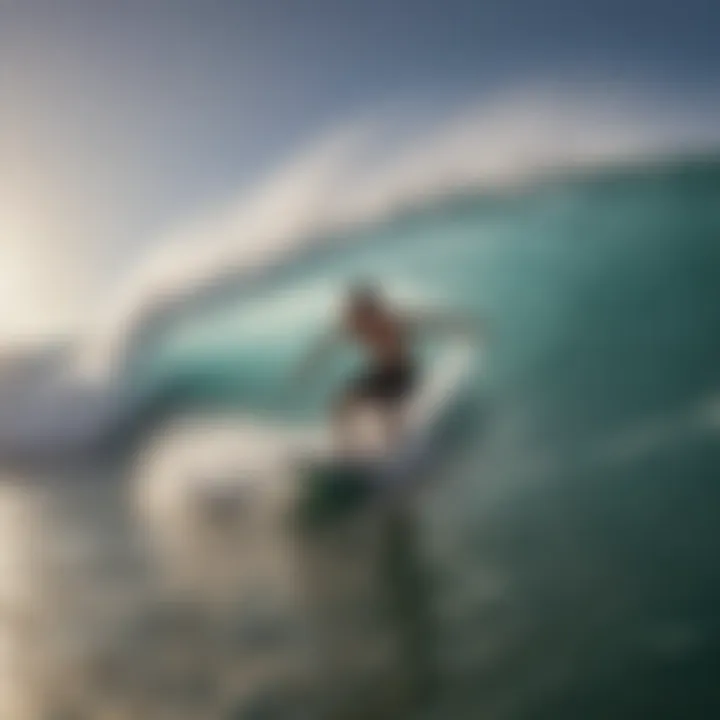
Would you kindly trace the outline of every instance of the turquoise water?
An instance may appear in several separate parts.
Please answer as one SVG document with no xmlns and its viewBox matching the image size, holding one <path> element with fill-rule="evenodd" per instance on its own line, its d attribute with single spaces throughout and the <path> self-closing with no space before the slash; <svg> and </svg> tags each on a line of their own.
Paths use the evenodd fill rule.
<svg viewBox="0 0 720 720">
<path fill-rule="evenodd" d="M 277 397 L 276 389 L 311 336 L 321 328 L 329 305 L 346 280 L 360 276 L 378 278 L 390 292 L 419 303 L 440 303 L 485 317 L 493 331 L 483 376 L 489 390 L 490 418 L 478 427 L 471 455 L 437 491 L 425 532 L 442 546 L 443 593 L 463 608 L 440 623 L 451 657 L 444 700 L 458 717 L 568 718 L 707 717 L 720 708 L 720 694 L 714 688 L 720 642 L 720 594 L 718 508 L 720 361 L 717 309 L 720 305 L 720 164 L 687 162 L 549 182 L 525 191 L 451 201 L 365 230 L 287 271 L 260 291 L 173 326 L 148 354 L 146 383 L 196 405 L 227 403 L 257 412 L 318 413 L 339 374 L 325 375 L 301 398 Z"/>
<path fill-rule="evenodd" d="M 339 249 L 322 251 L 271 278 L 264 287 L 248 294 L 239 282 L 236 295 L 226 292 L 221 302 L 198 313 L 191 306 L 143 348 L 141 368 L 133 379 L 147 394 L 184 395 L 193 402 L 225 400 L 258 409 L 290 406 L 299 399 L 280 396 L 276 388 L 329 317 L 347 279 L 368 277 L 379 280 L 391 295 L 417 303 L 440 304 L 476 315 L 490 323 L 494 339 L 486 373 L 504 403 L 516 398 L 539 414 L 552 413 L 552 423 L 540 422 L 546 430 L 617 422 L 664 410 L 666 402 L 693 398 L 711 387 L 714 379 L 714 334 L 712 330 L 720 216 L 717 200 L 720 170 L 708 163 L 604 174 L 592 180 L 556 181 L 518 193 L 453 201 L 329 243 Z"/>
<path fill-rule="evenodd" d="M 263 286 L 228 292 L 213 306 L 189 307 L 138 350 L 131 381 L 156 421 L 181 413 L 230 408 L 252 416 L 317 417 L 353 357 L 342 358 L 297 395 L 286 393 L 282 384 L 309 341 L 324 326 L 347 279 L 374 277 L 399 301 L 453 307 L 486 319 L 492 337 L 482 368 L 483 407 L 472 419 L 463 452 L 440 473 L 417 513 L 416 534 L 408 533 L 391 572 L 400 610 L 387 631 L 406 645 L 397 676 L 387 670 L 373 688 L 400 682 L 400 666 L 414 658 L 423 683 L 438 690 L 388 717 L 419 717 L 420 705 L 433 717 L 506 719 L 709 718 L 720 712 L 717 677 L 720 666 L 720 533 L 717 520 L 720 503 L 720 338 L 717 319 L 720 305 L 720 163 L 705 161 L 659 165 L 542 182 L 521 191 L 449 200 L 333 241 L 306 261 L 270 275 Z M 262 705 L 222 717 L 294 717 Z M 410 579 L 416 558 L 422 556 L 430 580 Z M 222 673 L 234 662 L 223 655 Z"/>
<path fill-rule="evenodd" d="M 156 359 L 155 372 L 171 375 L 176 387 L 199 402 L 220 396 L 260 409 L 274 406 L 273 389 L 312 333 L 322 324 L 323 302 L 311 303 L 312 293 L 329 292 L 354 276 L 378 277 L 387 288 L 422 302 L 441 302 L 488 318 L 493 338 L 484 376 L 491 390 L 493 420 L 479 428 L 474 455 L 463 464 L 462 480 L 439 489 L 427 532 L 443 544 L 447 563 L 444 592 L 466 608 L 446 618 L 443 633 L 455 659 L 444 699 L 459 717 L 567 718 L 708 717 L 720 708 L 715 682 L 720 645 L 720 532 L 717 527 L 719 457 L 717 405 L 720 392 L 720 337 L 716 318 L 720 304 L 720 165 L 690 163 L 546 184 L 529 191 L 479 199 L 468 198 L 396 220 L 353 239 L 346 248 L 291 271 L 267 291 L 267 299 L 283 296 L 275 325 L 243 338 L 242 313 L 262 312 L 262 295 L 250 310 L 244 300 L 176 331 Z M 284 310 L 304 300 L 312 306 L 299 319 Z M 499 586 L 484 599 L 482 588 L 492 581 Z M 317 386 L 316 399 L 332 387 L 328 381 Z"/>
</svg>

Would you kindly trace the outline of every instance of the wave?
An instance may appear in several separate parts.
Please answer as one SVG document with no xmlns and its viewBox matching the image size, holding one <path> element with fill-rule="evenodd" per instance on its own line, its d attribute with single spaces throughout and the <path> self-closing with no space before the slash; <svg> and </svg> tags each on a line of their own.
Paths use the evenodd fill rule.
<svg viewBox="0 0 720 720">
<path fill-rule="evenodd" d="M 232 207 L 220 224 L 225 240 L 213 244 L 221 235 L 210 233 L 210 249 L 195 246 L 183 257 L 195 271 L 182 273 L 170 247 L 129 288 L 117 311 L 96 333 L 59 353 L 33 373 L 15 382 L 11 401 L 3 402 L 0 417 L 0 454 L 34 454 L 41 448 L 87 450 L 107 438 L 137 437 L 164 417 L 196 403 L 248 403 L 276 384 L 283 365 L 331 309 L 334 291 L 350 273 L 383 271 L 401 296 L 412 301 L 441 301 L 449 294 L 462 304 L 491 305 L 500 317 L 521 302 L 526 285 L 540 284 L 544 304 L 564 288 L 562 273 L 580 238 L 593 239 L 596 261 L 605 251 L 620 270 L 648 250 L 660 235 L 687 236 L 716 204 L 720 162 L 711 154 L 671 161 L 672 153 L 652 154 L 648 148 L 662 146 L 659 132 L 654 145 L 646 138 L 634 147 L 648 149 L 647 157 L 629 159 L 630 141 L 617 145 L 624 153 L 601 153 L 598 139 L 593 162 L 554 164 L 559 154 L 537 152 L 535 164 L 512 163 L 514 182 L 470 181 L 469 161 L 457 175 L 396 171 L 394 182 L 379 183 L 393 173 L 370 172 L 377 160 L 364 159 L 364 174 L 378 201 L 343 205 L 336 181 L 349 147 L 366 148 L 372 132 L 338 135 L 320 152 L 310 152 L 257 195 L 263 202 L 248 201 L 242 208 L 255 208 L 255 238 L 272 238 L 272 243 L 250 247 L 253 262 L 247 263 L 247 246 L 234 241 L 252 213 Z M 567 297 L 559 298 L 542 328 L 525 327 L 526 344 L 567 313 Z M 270 231 L 262 219 L 291 206 L 277 189 L 299 198 L 293 211 Z M 510 252 L 519 258 L 511 271 L 491 269 Z M 427 156 L 446 157 L 441 142 L 425 140 Z M 191 238 L 213 226 L 208 220 L 189 230 Z M 419 179 L 404 185 L 408 177 L 422 177 L 434 191 L 421 192 Z M 663 146 L 680 152 L 691 144 L 678 142 Z M 486 294 L 474 296 L 478 276 Z M 405 158 L 417 157 L 408 140 Z M 407 167 L 387 159 L 382 167 Z M 437 169 L 431 161 L 414 166 Z M 622 203 L 606 200 L 613 193 Z"/>
<path fill-rule="evenodd" d="M 83 350 L 82 363 L 87 371 L 107 376 L 118 360 L 133 354 L 135 349 L 204 296 L 216 296 L 229 286 L 234 293 L 241 283 L 251 292 L 272 271 L 340 241 L 350 242 L 364 231 L 404 213 L 439 206 L 457 196 L 516 191 L 568 172 L 585 173 L 693 153 L 705 153 L 720 146 L 716 106 L 699 110 L 640 97 L 638 93 L 606 88 L 571 95 L 559 87 L 547 86 L 503 95 L 447 113 L 431 126 L 418 129 L 420 120 L 385 116 L 363 119 L 326 134 L 240 199 L 212 209 L 168 232 L 154 244 L 160 249 L 144 260 L 113 303 L 111 312 L 99 320 Z"/>
<path fill-rule="evenodd" d="M 36 373 L 23 361 L 24 373 L 13 373 L 13 384 L 4 386 L 0 419 L 0 454 L 29 455 L 70 449 L 84 452 L 109 436 L 121 445 L 176 412 L 199 405 L 257 406 L 280 381 L 283 367 L 331 312 L 337 286 L 349 272 L 382 268 L 399 300 L 410 303 L 443 302 L 450 292 L 458 304 L 494 304 L 499 323 L 525 291 L 495 289 L 505 297 L 499 306 L 489 291 L 480 303 L 472 290 L 477 283 L 490 289 L 505 281 L 492 268 L 498 264 L 492 257 L 515 253 L 518 263 L 507 283 L 552 284 L 541 291 L 546 304 L 563 288 L 562 272 L 571 254 L 577 255 L 577 229 L 587 238 L 590 227 L 596 235 L 592 252 L 596 263 L 618 263 L 614 276 L 618 282 L 640 262 L 644 267 L 643 252 L 656 252 L 658 239 L 667 233 L 686 238 L 714 206 L 720 177 L 720 162 L 709 160 L 671 165 L 643 164 L 605 171 L 586 179 L 540 184 L 521 194 L 455 196 L 438 205 L 428 206 L 365 230 L 342 242 L 332 237 L 301 263 L 280 265 L 249 284 L 243 275 L 215 276 L 204 292 L 186 295 L 150 320 L 147 314 L 123 333 L 127 362 L 106 378 L 94 379 L 83 374 L 68 346 L 38 363 Z M 567 298 L 558 297 L 553 315 L 559 323 L 567 312 Z M 550 316 L 540 329 L 525 328 L 528 342 L 539 332 L 550 333 Z M 576 262 L 591 262 L 578 255 Z"/>
</svg>

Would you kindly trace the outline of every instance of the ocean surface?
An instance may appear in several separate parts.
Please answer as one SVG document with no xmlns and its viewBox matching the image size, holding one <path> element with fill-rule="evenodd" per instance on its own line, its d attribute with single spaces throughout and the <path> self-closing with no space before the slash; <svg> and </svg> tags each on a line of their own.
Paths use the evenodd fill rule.
<svg viewBox="0 0 720 720">
<path fill-rule="evenodd" d="M 0 488 L 0 719 L 179 719 L 361 717 L 526 720 L 709 718 L 720 715 L 720 523 L 720 332 L 720 160 L 651 163 L 548 179 L 511 190 L 442 198 L 328 241 L 257 283 L 227 289 L 210 303 L 192 301 L 134 347 L 114 392 L 125 400 L 96 407 L 103 451 L 41 465 L 9 463 Z M 244 472 L 272 473 L 274 423 L 315 421 L 354 358 L 342 358 L 297 393 L 288 392 L 286 378 L 306 347 L 329 320 L 348 280 L 375 279 L 397 302 L 446 307 L 483 318 L 490 332 L 480 371 L 477 410 L 466 417 L 465 442 L 438 468 L 424 493 L 401 513 L 373 512 L 309 540 L 287 532 L 281 521 L 288 493 L 259 491 L 240 499 L 233 478 Z"/>
</svg>

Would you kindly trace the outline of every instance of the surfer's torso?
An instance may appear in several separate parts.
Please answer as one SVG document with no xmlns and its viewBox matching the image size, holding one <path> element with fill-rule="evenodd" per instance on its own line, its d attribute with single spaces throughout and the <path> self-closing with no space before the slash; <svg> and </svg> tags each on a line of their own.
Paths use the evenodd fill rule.
<svg viewBox="0 0 720 720">
<path fill-rule="evenodd" d="M 350 383 L 349 394 L 356 399 L 387 403 L 399 402 L 408 396 L 415 387 L 418 373 L 412 345 L 412 339 L 409 327 L 397 314 L 384 313 L 365 318 L 348 318 L 344 324 L 344 329 L 354 343 L 360 346 L 367 355 L 366 368 Z"/>
<path fill-rule="evenodd" d="M 305 371 L 317 371 L 323 357 L 336 345 L 350 343 L 358 346 L 366 356 L 364 368 L 351 384 L 350 396 L 376 399 L 393 402 L 407 396 L 412 390 L 418 378 L 419 364 L 417 356 L 417 341 L 423 333 L 443 328 L 467 330 L 466 323 L 456 318 L 437 313 L 417 311 L 408 312 L 379 307 L 357 309 L 352 307 L 322 337 L 311 353 L 306 357 L 298 377 L 305 378 Z"/>
<path fill-rule="evenodd" d="M 368 318 L 358 319 L 350 318 L 344 324 L 344 331 L 354 343 L 360 346 L 367 355 L 370 363 L 375 367 L 397 366 L 411 361 L 413 352 L 411 333 L 407 324 L 397 315 L 388 313 Z"/>
</svg>

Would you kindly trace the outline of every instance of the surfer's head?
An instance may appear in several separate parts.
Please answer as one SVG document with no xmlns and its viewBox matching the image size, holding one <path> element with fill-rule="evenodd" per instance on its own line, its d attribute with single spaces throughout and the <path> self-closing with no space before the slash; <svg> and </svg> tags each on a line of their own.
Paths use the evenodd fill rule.
<svg viewBox="0 0 720 720">
<path fill-rule="evenodd" d="M 372 319 L 383 313 L 385 309 L 385 304 L 384 299 L 379 291 L 373 285 L 366 283 L 357 283 L 349 289 L 347 297 L 345 309 L 345 314 L 348 321 L 352 324 L 363 323 L 364 321 Z"/>
</svg>

